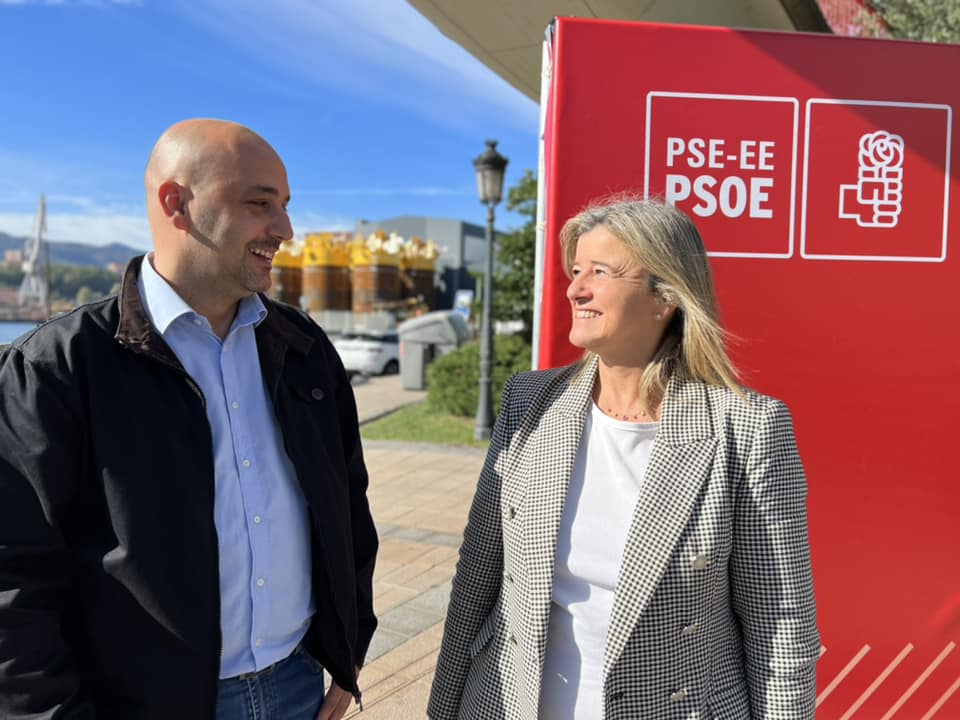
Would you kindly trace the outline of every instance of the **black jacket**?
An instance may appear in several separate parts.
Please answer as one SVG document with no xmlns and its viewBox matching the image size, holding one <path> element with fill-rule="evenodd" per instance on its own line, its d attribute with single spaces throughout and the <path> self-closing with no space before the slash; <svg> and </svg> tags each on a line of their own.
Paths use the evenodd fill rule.
<svg viewBox="0 0 960 720">
<path fill-rule="evenodd" d="M 140 258 L 126 270 L 120 296 L 85 306 L 45 324 L 17 341 L 0 358 L 0 719 L 58 718 L 211 720 L 214 716 L 221 646 L 217 533 L 214 524 L 214 472 L 212 442 L 202 394 L 148 320 L 137 289 Z M 255 331 L 261 367 L 290 458 L 311 512 L 314 599 L 317 609 L 303 643 L 339 684 L 359 697 L 353 667 L 361 664 L 376 626 L 371 585 L 378 540 L 366 497 L 368 480 L 362 456 L 354 396 L 338 356 L 324 333 L 298 310 L 263 299 L 269 313 Z"/>
</svg>

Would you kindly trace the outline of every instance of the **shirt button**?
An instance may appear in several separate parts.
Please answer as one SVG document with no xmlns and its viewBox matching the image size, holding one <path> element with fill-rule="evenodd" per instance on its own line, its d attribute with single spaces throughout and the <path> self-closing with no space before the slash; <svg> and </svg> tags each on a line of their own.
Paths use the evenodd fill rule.
<svg viewBox="0 0 960 720">
<path fill-rule="evenodd" d="M 257 515 L 253 517 L 253 520 L 254 524 L 259 524 L 263 521 L 262 520 L 261 516 Z"/>
<path fill-rule="evenodd" d="M 263 587 L 266 581 L 262 578 L 258 578 L 256 582 L 256 583 L 258 587 Z"/>
<path fill-rule="evenodd" d="M 202 325 L 202 320 L 198 319 L 200 318 L 195 318 L 193 321 L 195 325 L 200 326 Z"/>
<path fill-rule="evenodd" d="M 258 647 L 260 647 L 261 646 L 263 642 L 261 638 L 257 638 L 255 641 L 255 645 Z"/>
<path fill-rule="evenodd" d="M 235 409 L 239 408 L 239 404 L 237 401 L 233 401 L 231 405 L 233 409 Z"/>
<path fill-rule="evenodd" d="M 250 467 L 250 463 L 251 464 L 249 459 L 244 459 L 242 463 L 243 467 L 247 468 Z"/>
<path fill-rule="evenodd" d="M 702 554 L 696 556 L 693 560 L 692 564 L 694 569 L 702 570 L 707 567 L 708 563 L 708 557 Z"/>
<path fill-rule="evenodd" d="M 683 700 L 688 696 L 688 691 L 685 687 L 675 692 L 670 695 L 670 700 L 673 702 L 678 702 Z"/>
<path fill-rule="evenodd" d="M 681 633 L 682 635 L 687 636 L 695 634 L 697 632 L 698 628 L 697 624 L 693 623 L 682 628 Z"/>
</svg>

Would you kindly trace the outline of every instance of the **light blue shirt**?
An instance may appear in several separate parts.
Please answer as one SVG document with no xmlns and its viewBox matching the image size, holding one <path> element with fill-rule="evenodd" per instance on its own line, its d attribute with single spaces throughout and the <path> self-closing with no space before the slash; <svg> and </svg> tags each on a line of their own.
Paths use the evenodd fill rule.
<svg viewBox="0 0 960 720">
<path fill-rule="evenodd" d="M 260 367 L 254 330 L 268 313 L 257 294 L 243 299 L 225 340 L 221 341 L 205 317 L 196 313 L 152 267 L 152 253 L 143 261 L 139 289 L 149 319 L 203 393 L 212 436 L 215 467 L 215 495 L 214 520 L 219 542 L 219 560 L 222 648 L 220 675 L 221 679 L 264 668 L 288 656 L 302 639 L 315 608 L 312 595 L 309 511 L 286 451 Z"/>
</svg>

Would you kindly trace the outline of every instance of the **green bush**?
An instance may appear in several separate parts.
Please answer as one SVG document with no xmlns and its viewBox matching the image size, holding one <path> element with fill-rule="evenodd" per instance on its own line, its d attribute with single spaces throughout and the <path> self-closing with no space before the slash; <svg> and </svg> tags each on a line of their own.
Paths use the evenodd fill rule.
<svg viewBox="0 0 960 720">
<path fill-rule="evenodd" d="M 428 404 L 432 410 L 470 417 L 476 414 L 479 389 L 479 343 L 473 343 L 463 346 L 442 357 L 436 359 L 427 367 Z M 492 383 L 494 414 L 498 412 L 502 390 L 507 380 L 518 372 L 529 370 L 531 366 L 531 345 L 519 336 L 513 335 L 501 335 L 494 338 L 494 359 L 492 371 Z"/>
</svg>

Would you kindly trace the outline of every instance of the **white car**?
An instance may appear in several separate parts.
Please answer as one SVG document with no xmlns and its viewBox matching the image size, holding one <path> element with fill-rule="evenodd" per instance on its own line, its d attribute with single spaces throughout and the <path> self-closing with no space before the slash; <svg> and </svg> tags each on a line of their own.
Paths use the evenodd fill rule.
<svg viewBox="0 0 960 720">
<path fill-rule="evenodd" d="M 334 346 L 340 356 L 348 375 L 360 374 L 369 375 L 394 374 L 399 371 L 399 338 L 397 332 L 359 331 L 343 333 L 332 338 Z"/>
</svg>

